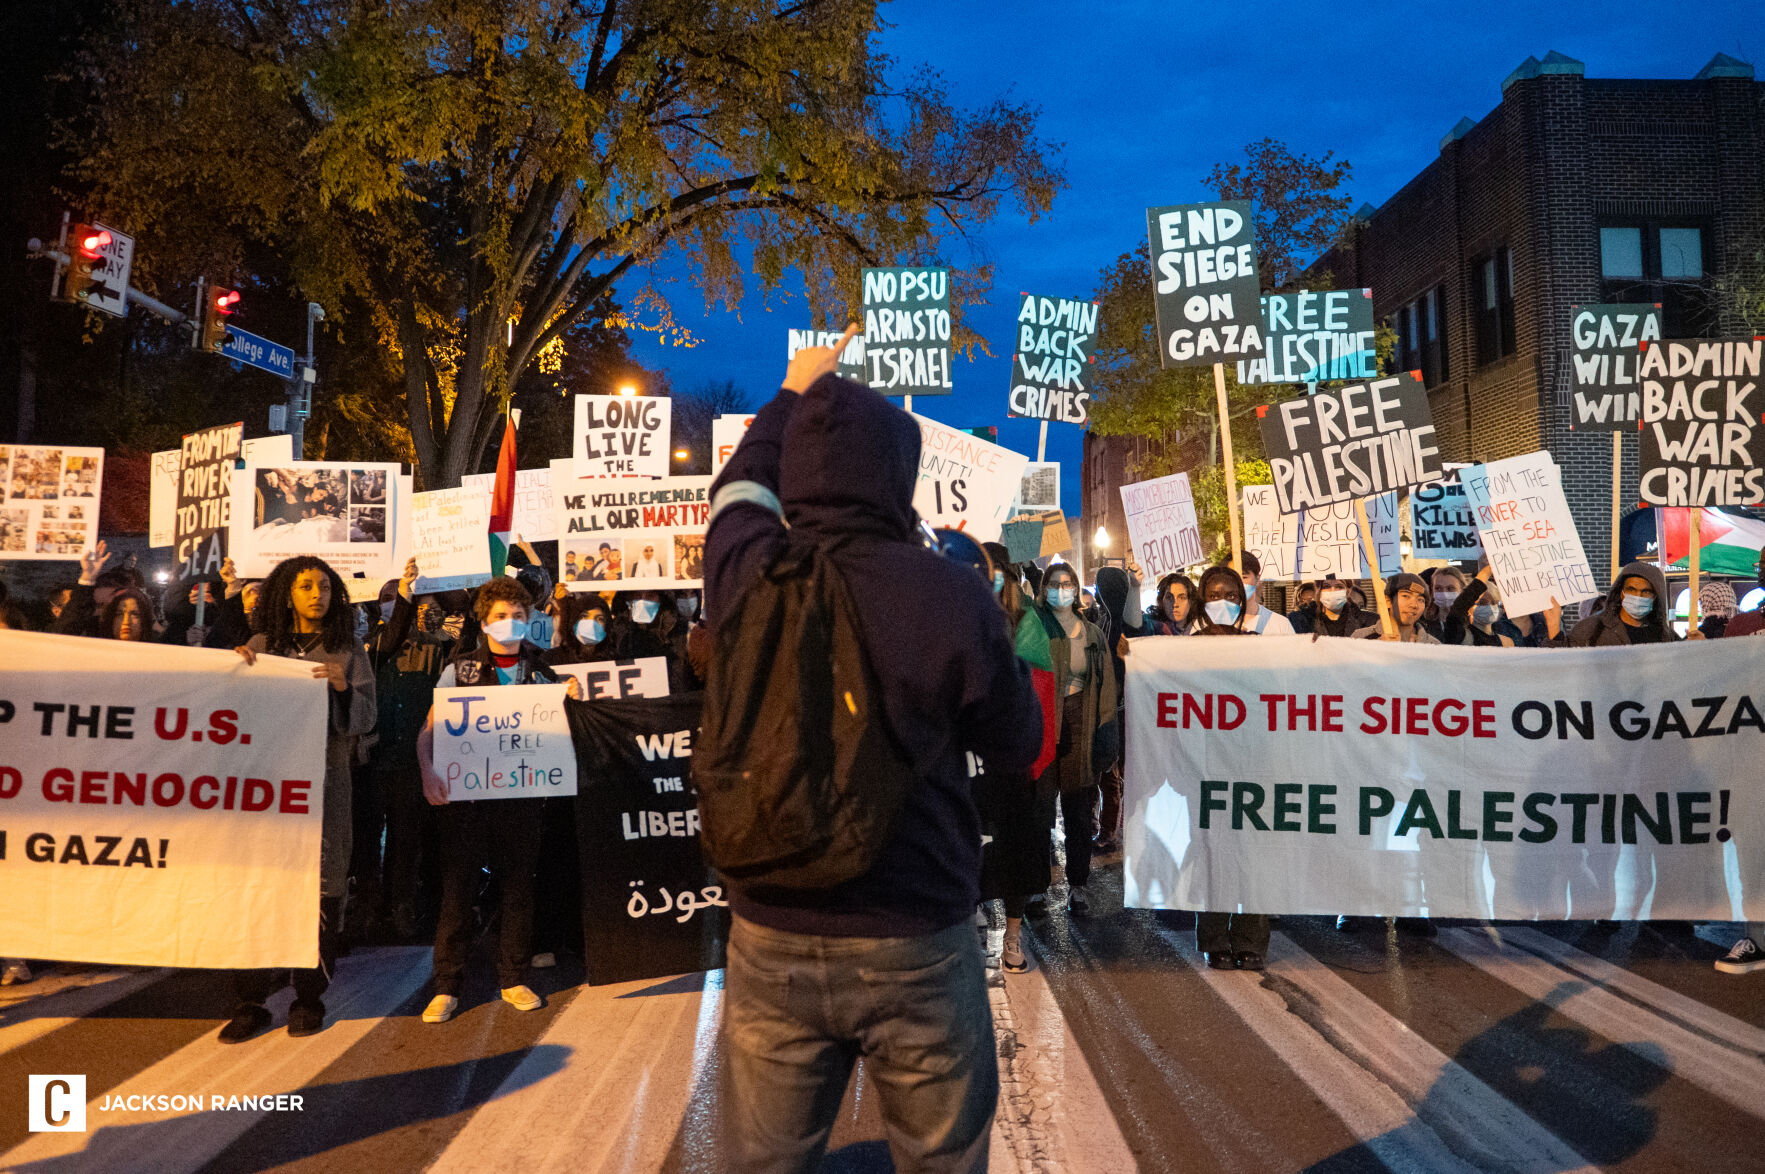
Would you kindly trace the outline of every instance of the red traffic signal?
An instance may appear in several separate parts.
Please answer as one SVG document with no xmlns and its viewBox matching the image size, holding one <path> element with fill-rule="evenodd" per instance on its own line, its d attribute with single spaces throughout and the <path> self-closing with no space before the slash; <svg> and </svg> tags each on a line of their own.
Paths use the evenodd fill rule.
<svg viewBox="0 0 1765 1174">
<path fill-rule="evenodd" d="M 198 340 L 197 349 L 218 353 L 222 351 L 229 338 L 226 322 L 228 317 L 235 312 L 242 295 L 236 290 L 212 286 L 203 304 L 203 311 Z"/>
<path fill-rule="evenodd" d="M 85 301 L 90 287 L 94 282 L 95 270 L 102 261 L 104 250 L 114 240 L 108 230 L 82 223 L 71 226 L 68 239 L 74 246 L 71 251 L 62 296 L 69 301 Z"/>
</svg>

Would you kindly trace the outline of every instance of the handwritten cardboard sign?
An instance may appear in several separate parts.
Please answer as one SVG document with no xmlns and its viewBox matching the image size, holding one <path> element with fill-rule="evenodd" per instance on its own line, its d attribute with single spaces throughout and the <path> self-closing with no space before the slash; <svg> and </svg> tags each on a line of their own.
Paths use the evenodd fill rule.
<svg viewBox="0 0 1765 1174">
<path fill-rule="evenodd" d="M 647 657 L 628 660 L 605 660 L 556 665 L 553 669 L 561 674 L 576 678 L 582 685 L 581 699 L 586 701 L 665 697 L 669 695 L 668 669 L 665 657 Z"/>
<path fill-rule="evenodd" d="M 510 533 L 527 542 L 542 542 L 555 540 L 558 536 L 551 479 L 552 473 L 549 467 L 517 470 L 515 481 Z M 488 504 L 492 499 L 495 486 L 495 473 L 467 475 L 461 478 L 461 486 L 469 488 L 482 495 Z"/>
<path fill-rule="evenodd" d="M 1257 356 L 1264 352 L 1257 257 L 1251 204 L 1245 200 L 1148 208 L 1148 223 L 1161 362 L 1166 367 L 1197 366 Z"/>
<path fill-rule="evenodd" d="M 1760 393 L 1765 339 L 1669 340 L 1645 344 L 1639 369 L 1641 381 L 1641 495 L 1649 504 L 1678 507 L 1763 504 L 1765 498 L 1765 394 Z"/>
<path fill-rule="evenodd" d="M 490 578 L 490 553 L 488 537 L 489 501 L 475 489 L 463 487 L 413 494 L 410 499 L 408 556 L 416 559 L 421 572 L 413 587 L 415 593 L 448 591 L 481 585 Z"/>
<path fill-rule="evenodd" d="M 667 476 L 670 467 L 671 399 L 658 396 L 580 395 L 575 396 L 574 475 L 581 478 L 606 477 Z"/>
<path fill-rule="evenodd" d="M 243 450 L 243 422 L 212 427 L 183 436 L 179 457 L 178 487 L 174 526 L 174 554 L 179 579 L 200 578 L 218 574 L 226 555 L 233 472 Z"/>
<path fill-rule="evenodd" d="M 1644 344 L 1661 339 L 1661 308 L 1655 304 L 1612 304 L 1576 306 L 1572 309 L 1570 371 L 1572 379 L 1570 429 L 1597 432 L 1626 431 L 1633 429 L 1640 417 L 1641 384 L 1639 370 Z"/>
<path fill-rule="evenodd" d="M 714 418 L 712 424 L 712 477 L 719 475 L 739 444 L 754 419 L 753 414 L 724 414 Z"/>
<path fill-rule="evenodd" d="M 1425 483 L 1410 491 L 1410 509 L 1412 556 L 1418 559 L 1476 560 L 1482 555 L 1482 545 L 1475 514 L 1456 475 L 1440 480 Z"/>
<path fill-rule="evenodd" d="M 1561 474 L 1550 454 L 1542 451 L 1461 469 L 1458 476 L 1476 517 L 1486 553 L 1501 592 L 1502 607 L 1511 615 L 1527 615 L 1547 610 L 1553 597 L 1562 606 L 1600 595 L 1561 485 Z"/>
<path fill-rule="evenodd" d="M 434 692 L 433 769 L 447 783 L 450 802 L 576 795 L 577 788 L 576 757 L 565 707 L 566 684 L 535 684 L 506 686 L 437 688 Z"/>
<path fill-rule="evenodd" d="M 1405 372 L 1391 377 L 1319 392 L 1256 409 L 1280 509 L 1285 513 L 1376 495 L 1441 478 L 1443 471 L 1426 391 L 1416 374 Z"/>
<path fill-rule="evenodd" d="M 1372 573 L 1363 549 L 1357 513 L 1352 502 L 1312 508 L 1299 515 L 1280 512 L 1273 485 L 1247 485 L 1242 491 L 1245 547 L 1259 559 L 1264 581 L 1302 582 L 1334 575 L 1343 579 L 1369 578 Z M 1387 493 L 1366 500 L 1369 525 L 1381 575 L 1392 575 L 1403 569 L 1396 493 Z"/>
<path fill-rule="evenodd" d="M 1198 520 L 1187 473 L 1176 474 L 1120 487 L 1132 549 L 1148 582 L 1154 582 L 1164 575 L 1182 570 L 1202 560 L 1203 553 Z"/>
<path fill-rule="evenodd" d="M 921 431 L 920 467 L 913 500 L 914 509 L 934 528 L 961 528 L 977 541 L 996 541 L 1019 491 L 1028 457 L 919 415 L 912 414 Z"/>
<path fill-rule="evenodd" d="M 1237 361 L 1237 379 L 1240 384 L 1299 383 L 1371 379 L 1379 376 L 1371 289 L 1362 288 L 1261 295 L 1265 345 L 1264 355 Z"/>
<path fill-rule="evenodd" d="M 789 329 L 787 335 L 787 362 L 804 349 L 819 347 L 830 348 L 838 344 L 843 332 L 837 331 L 832 332 L 810 329 Z M 862 383 L 866 381 L 863 336 L 854 336 L 838 359 L 835 372 L 839 377 Z"/>
<path fill-rule="evenodd" d="M 1086 383 L 1093 345 L 1098 329 L 1099 303 L 1088 300 L 1045 297 L 1022 293 L 1016 321 L 1016 342 L 1008 407 L 1011 416 L 1084 425 L 1087 421 L 1090 395 Z"/>
<path fill-rule="evenodd" d="M 865 268 L 862 275 L 865 380 L 871 388 L 890 396 L 950 395 L 952 327 L 949 270 L 945 268 Z"/>
</svg>

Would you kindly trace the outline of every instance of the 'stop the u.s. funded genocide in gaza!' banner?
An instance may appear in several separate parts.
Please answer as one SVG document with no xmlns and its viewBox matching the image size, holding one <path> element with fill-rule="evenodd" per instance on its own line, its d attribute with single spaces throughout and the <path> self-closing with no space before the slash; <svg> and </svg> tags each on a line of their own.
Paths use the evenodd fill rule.
<svg viewBox="0 0 1765 1174">
<path fill-rule="evenodd" d="M 1257 409 L 1279 508 L 1284 514 L 1406 488 L 1444 476 L 1426 391 L 1417 375 L 1404 371 L 1395 376 L 1325 391 Z"/>
<path fill-rule="evenodd" d="M 1227 201 L 1147 209 L 1161 364 L 1166 367 L 1201 366 L 1261 356 L 1264 352 L 1258 268 L 1251 203 L 1244 201 Z"/>
</svg>

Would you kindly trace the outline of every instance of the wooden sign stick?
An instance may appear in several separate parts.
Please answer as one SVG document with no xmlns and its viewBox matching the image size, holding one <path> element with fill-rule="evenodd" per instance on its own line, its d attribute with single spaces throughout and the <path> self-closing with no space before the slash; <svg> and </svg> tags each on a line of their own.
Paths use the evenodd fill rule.
<svg viewBox="0 0 1765 1174">
<path fill-rule="evenodd" d="M 1367 562 L 1374 589 L 1383 634 L 1395 638 L 1399 636 L 1390 603 L 1385 593 L 1378 555 L 1373 540 L 1364 498 L 1355 498 L 1355 508 L 1363 552 Z"/>
<path fill-rule="evenodd" d="M 1040 463 L 1045 462 L 1045 450 L 1048 431 L 1048 421 L 1043 419 L 1040 423 L 1036 462 Z"/>
<path fill-rule="evenodd" d="M 1241 573 L 1240 561 L 1241 541 L 1239 516 L 1237 509 L 1237 496 L 1235 466 L 1228 412 L 1228 406 L 1223 363 L 1212 364 L 1216 391 L 1225 475 L 1226 505 L 1228 514 L 1231 544 L 1230 553 L 1230 566 Z"/>
<path fill-rule="evenodd" d="M 1621 469 L 1622 455 L 1622 432 L 1614 431 L 1612 435 L 1612 481 L 1610 557 L 1612 582 L 1616 581 L 1620 567 Z"/>
<path fill-rule="evenodd" d="M 1688 635 L 1698 629 L 1699 621 L 1700 534 L 1701 508 L 1695 506 L 1690 509 L 1689 533 L 1690 537 L 1688 617 Z"/>
</svg>

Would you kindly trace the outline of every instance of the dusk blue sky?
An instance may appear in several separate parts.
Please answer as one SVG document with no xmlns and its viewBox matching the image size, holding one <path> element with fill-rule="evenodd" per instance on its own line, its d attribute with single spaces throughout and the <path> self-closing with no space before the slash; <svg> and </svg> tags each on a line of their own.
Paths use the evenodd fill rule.
<svg viewBox="0 0 1765 1174">
<path fill-rule="evenodd" d="M 1019 289 L 1052 296 L 1091 296 L 1102 269 L 1145 238 L 1145 208 L 1206 198 L 1201 181 L 1217 162 L 1239 160 L 1245 145 L 1269 135 L 1308 155 L 1331 151 L 1353 163 L 1352 204 L 1380 204 L 1437 156 L 1439 139 L 1464 115 L 1478 122 L 1500 102 L 1500 82 L 1527 57 L 1556 49 L 1585 63 L 1588 77 L 1692 78 L 1717 51 L 1760 65 L 1759 1 L 1673 4 L 1624 2 L 1427 4 L 1423 3 L 1074 3 L 906 0 L 885 5 L 882 47 L 904 69 L 923 62 L 942 72 L 953 101 L 972 108 L 1003 94 L 1041 106 L 1041 136 L 1059 145 L 1068 183 L 1050 213 L 1031 225 L 1008 208 L 981 230 L 981 247 L 996 269 L 990 299 L 966 309 L 967 323 L 989 341 L 995 354 L 954 362 L 952 396 L 915 399 L 914 410 L 957 427 L 997 424 L 1004 445 L 1034 457 L 1037 423 L 1007 418 L 1011 320 Z M 703 342 L 692 349 L 657 345 L 646 333 L 633 348 L 640 362 L 667 370 L 676 392 L 731 378 L 759 405 L 772 394 L 783 371 L 787 328 L 810 325 L 801 298 L 771 305 L 752 292 L 737 313 L 703 310 L 703 298 L 678 279 L 668 287 L 677 320 Z M 1079 428 L 1051 423 L 1048 456 L 1062 462 L 1063 503 L 1069 515 L 1078 512 Z M 685 261 L 674 256 L 656 266 L 656 277 L 685 276 Z"/>
</svg>

